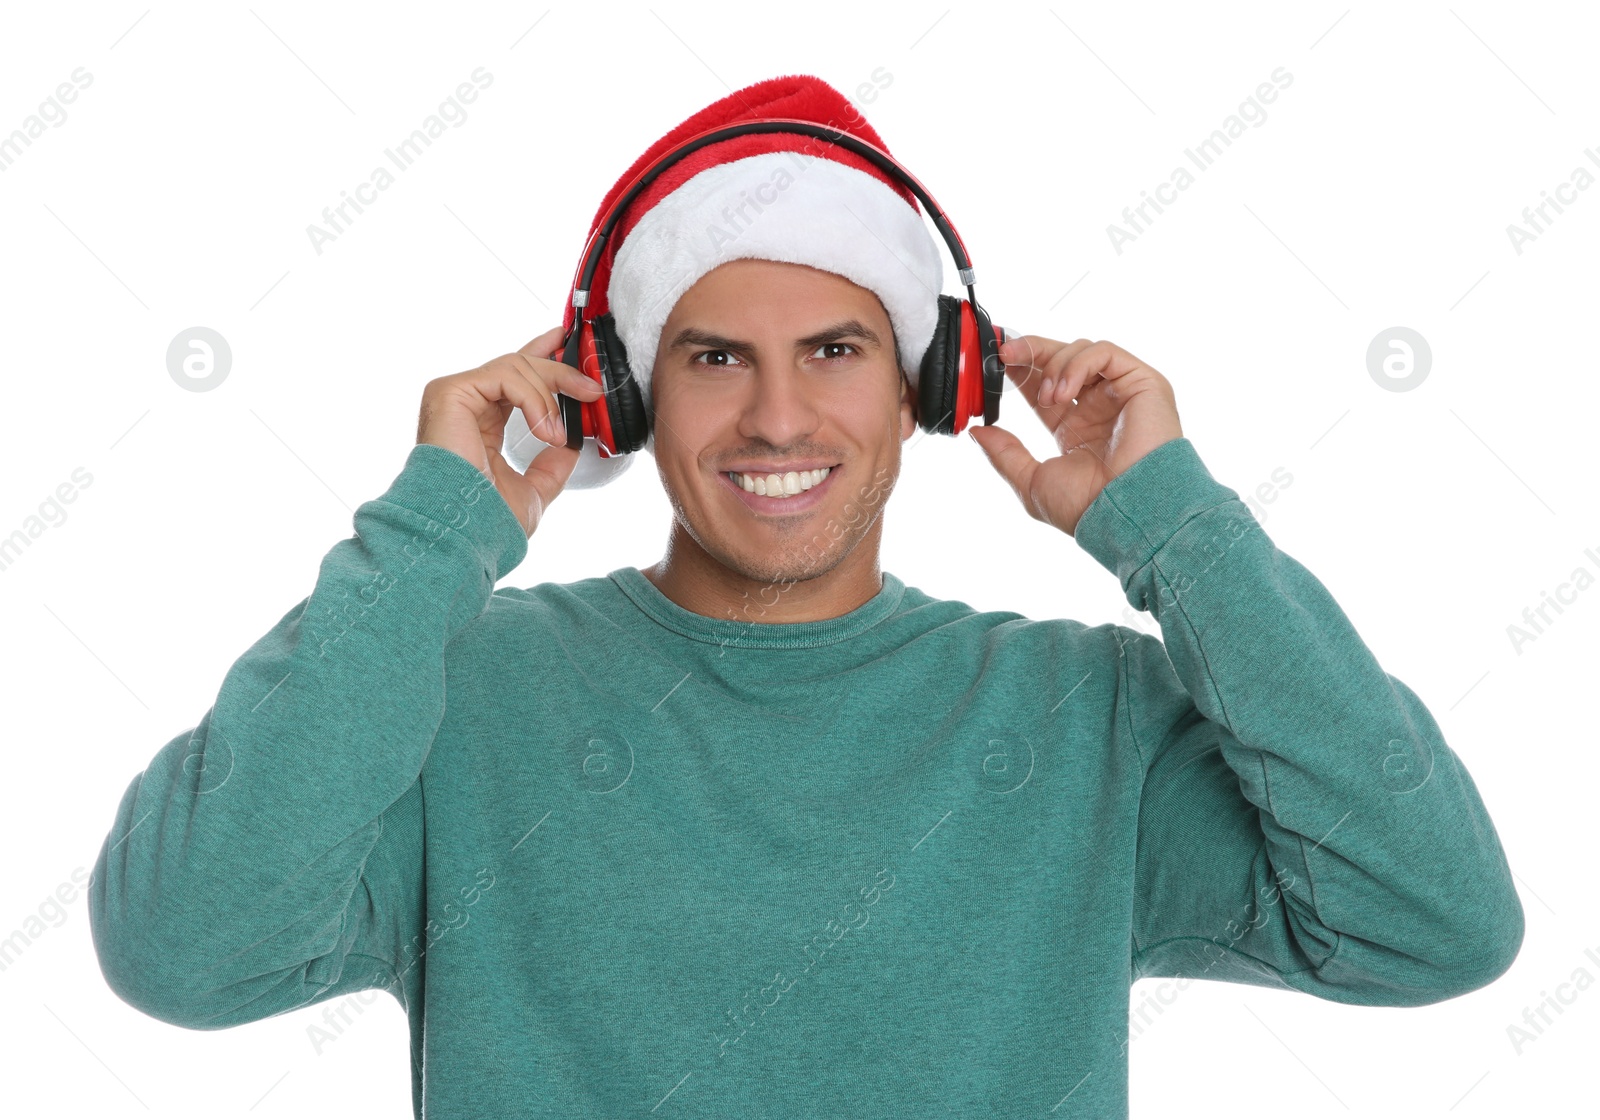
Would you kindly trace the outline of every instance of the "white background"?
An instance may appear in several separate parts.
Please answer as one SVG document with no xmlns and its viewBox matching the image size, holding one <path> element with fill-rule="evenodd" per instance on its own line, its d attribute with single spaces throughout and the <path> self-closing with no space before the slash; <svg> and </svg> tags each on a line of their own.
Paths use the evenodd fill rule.
<svg viewBox="0 0 1600 1120">
<path fill-rule="evenodd" d="M 1515 1052 L 1506 1029 L 1580 967 L 1600 977 L 1600 918 L 1593 891 L 1597 589 L 1588 589 L 1519 653 L 1506 629 L 1581 566 L 1600 575 L 1594 469 L 1597 188 L 1586 191 L 1518 254 L 1506 229 L 1600 151 L 1593 9 L 1574 5 L 1081 5 L 1035 8 L 846 5 L 345 7 L 265 1 L 257 6 L 9 5 L 0 26 L 0 136 L 19 126 L 79 66 L 93 83 L 0 177 L 5 432 L 0 537 L 20 528 L 80 466 L 93 480 L 0 576 L 8 750 L 0 798 L 0 939 L 20 927 L 76 868 L 91 869 L 121 794 L 162 744 L 196 724 L 235 658 L 312 589 L 321 556 L 350 532 L 353 508 L 387 488 L 412 446 L 422 383 L 510 351 L 555 324 L 592 217 L 607 187 L 661 132 L 728 92 L 777 73 L 814 72 L 851 96 L 879 70 L 893 79 L 860 108 L 951 215 L 978 267 L 978 295 L 998 324 L 1059 339 L 1109 338 L 1155 366 L 1174 384 L 1185 430 L 1216 477 L 1246 495 L 1282 467 L 1294 480 L 1257 514 L 1276 543 L 1324 581 L 1382 664 L 1424 698 L 1481 791 L 1509 856 L 1527 915 L 1526 944 L 1509 974 L 1480 992 L 1422 1009 L 1357 1008 L 1261 988 L 1197 982 L 1132 1043 L 1132 1113 L 1504 1117 L 1590 1108 L 1600 989 L 1582 991 L 1537 1041 Z M 318 1055 L 306 1034 L 322 1006 L 219 1033 L 174 1029 L 121 1004 L 100 978 L 82 894 L 0 973 L 0 1110 L 62 1102 L 101 1117 L 409 1115 L 404 1015 L 383 996 Z M 971 440 L 927 437 L 912 446 L 886 519 L 883 565 L 913 586 L 981 608 L 1154 627 L 1071 539 L 1029 518 Z M 574 580 L 659 558 L 670 516 L 652 461 L 643 456 L 614 486 L 560 497 L 508 584 Z M 494 77 L 468 112 L 319 256 L 305 232 L 480 65 Z M 1280 66 L 1294 81 L 1237 141 L 1120 254 L 1106 232 Z M 195 324 L 220 331 L 234 354 L 228 380 L 208 393 L 185 392 L 166 371 L 168 343 Z M 1411 392 L 1387 392 L 1368 374 L 1368 344 L 1395 325 L 1421 332 L 1433 351 L 1430 376 Z M 1041 457 L 1054 448 L 1011 390 L 1001 417 Z"/>
</svg>

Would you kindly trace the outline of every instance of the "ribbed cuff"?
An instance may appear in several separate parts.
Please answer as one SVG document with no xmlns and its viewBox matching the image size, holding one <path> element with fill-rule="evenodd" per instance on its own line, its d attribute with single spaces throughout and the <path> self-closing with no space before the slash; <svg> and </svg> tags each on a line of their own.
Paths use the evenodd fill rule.
<svg viewBox="0 0 1600 1120">
<path fill-rule="evenodd" d="M 400 473 L 379 499 L 405 508 L 450 528 L 470 542 L 494 581 L 512 570 L 526 557 L 528 537 L 490 478 L 459 454 L 433 444 L 419 443 L 412 448 Z"/>
<path fill-rule="evenodd" d="M 1240 501 L 1237 492 L 1213 479 L 1190 440 L 1181 436 L 1154 448 L 1104 487 L 1079 520 L 1074 536 L 1078 543 L 1103 566 L 1116 575 L 1126 593 L 1136 575 L 1188 520 L 1224 503 Z"/>
</svg>

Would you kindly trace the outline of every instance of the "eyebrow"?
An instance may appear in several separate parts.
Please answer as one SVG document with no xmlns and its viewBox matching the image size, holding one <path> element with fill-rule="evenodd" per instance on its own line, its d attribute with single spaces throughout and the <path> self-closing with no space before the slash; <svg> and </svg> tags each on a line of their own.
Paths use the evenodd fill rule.
<svg viewBox="0 0 1600 1120">
<path fill-rule="evenodd" d="M 836 323 L 796 340 L 796 346 L 811 349 L 824 344 L 848 338 L 859 338 L 875 346 L 882 346 L 882 341 L 877 333 L 857 319 L 848 319 Z M 692 327 L 685 327 L 674 336 L 668 348 L 674 350 L 688 346 L 696 346 L 750 353 L 756 348 L 753 342 L 732 339 Z"/>
</svg>

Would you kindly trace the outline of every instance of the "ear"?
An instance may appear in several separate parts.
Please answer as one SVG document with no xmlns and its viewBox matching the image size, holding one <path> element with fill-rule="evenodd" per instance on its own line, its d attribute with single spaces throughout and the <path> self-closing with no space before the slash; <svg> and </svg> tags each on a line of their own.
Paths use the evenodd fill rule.
<svg viewBox="0 0 1600 1120">
<path fill-rule="evenodd" d="M 901 438 L 902 443 L 912 438 L 917 430 L 918 395 L 909 382 L 908 377 L 902 369 L 901 377 L 900 416 Z"/>
</svg>

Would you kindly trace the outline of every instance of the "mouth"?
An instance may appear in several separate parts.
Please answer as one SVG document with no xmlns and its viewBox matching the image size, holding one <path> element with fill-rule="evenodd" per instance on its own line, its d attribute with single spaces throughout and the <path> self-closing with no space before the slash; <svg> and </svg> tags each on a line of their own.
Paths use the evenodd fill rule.
<svg viewBox="0 0 1600 1120">
<path fill-rule="evenodd" d="M 766 516 L 790 516 L 806 512 L 816 507 L 831 488 L 835 478 L 840 472 L 840 464 L 827 469 L 827 473 L 821 481 L 791 496 L 773 497 L 749 491 L 729 472 L 718 472 L 724 486 L 734 494 L 752 512 Z"/>
</svg>

